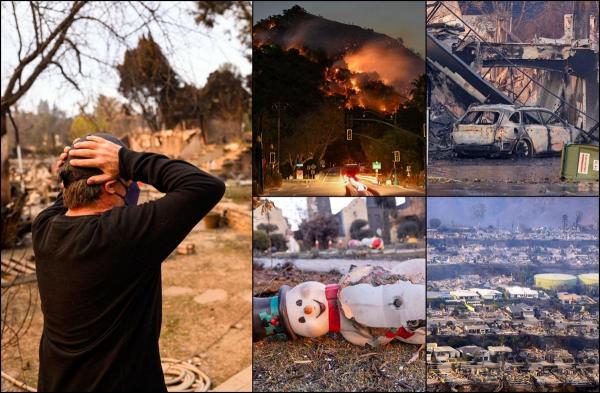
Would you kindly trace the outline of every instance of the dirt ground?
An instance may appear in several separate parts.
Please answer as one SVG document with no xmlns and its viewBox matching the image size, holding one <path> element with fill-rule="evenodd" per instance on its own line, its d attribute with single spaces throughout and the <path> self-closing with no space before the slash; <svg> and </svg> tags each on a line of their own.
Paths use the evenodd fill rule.
<svg viewBox="0 0 600 393">
<path fill-rule="evenodd" d="M 341 334 L 331 333 L 326 336 L 316 339 L 301 338 L 294 341 L 274 337 L 254 343 L 253 380 L 253 391 L 425 391 L 425 368 L 424 351 L 418 360 L 407 366 L 407 361 L 416 353 L 418 346 L 394 342 L 382 347 L 374 348 L 357 346 L 345 341 Z M 334 271 L 327 273 L 316 273 L 300 271 L 288 267 L 279 270 L 263 269 L 254 269 L 254 296 L 268 296 L 275 293 L 282 284 L 292 285 L 311 280 L 327 283 L 336 283 L 342 275 Z"/>
<path fill-rule="evenodd" d="M 434 159 L 430 156 L 428 168 L 428 183 L 427 187 L 428 195 L 545 195 L 598 195 L 598 183 L 586 183 L 564 182 L 560 181 L 560 157 L 552 157 L 525 159 L 501 158 L 489 159 L 485 158 L 445 159 Z"/>
<path fill-rule="evenodd" d="M 200 369 L 211 378 L 213 388 L 250 365 L 252 361 L 251 332 L 251 232 L 240 233 L 227 228 L 206 230 L 202 221 L 184 240 L 195 244 L 195 254 L 189 255 L 172 254 L 163 265 L 163 316 L 160 343 L 161 356 L 185 360 L 195 357 L 200 358 Z M 38 298 L 35 307 L 36 311 L 30 328 L 20 342 L 21 361 L 18 348 L 15 344 L 5 347 L 5 336 L 2 342 L 2 370 L 34 387 L 37 383 L 38 363 L 38 348 L 43 322 Z M 24 307 L 29 288 L 37 299 L 38 292 L 36 282 L 18 286 L 20 302 L 16 307 Z M 3 378 L 1 387 L 3 391 L 20 391 Z M 250 210 L 249 196 L 244 204 Z"/>
</svg>

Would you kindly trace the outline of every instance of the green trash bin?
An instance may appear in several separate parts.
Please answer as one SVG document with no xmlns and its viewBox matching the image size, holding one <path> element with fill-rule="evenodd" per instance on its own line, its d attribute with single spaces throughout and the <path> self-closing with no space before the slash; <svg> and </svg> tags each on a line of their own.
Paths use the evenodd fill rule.
<svg viewBox="0 0 600 393">
<path fill-rule="evenodd" d="M 561 180 L 580 181 L 598 181 L 599 177 L 599 147 L 597 146 L 582 144 L 568 144 L 563 147 L 561 158 Z"/>
</svg>

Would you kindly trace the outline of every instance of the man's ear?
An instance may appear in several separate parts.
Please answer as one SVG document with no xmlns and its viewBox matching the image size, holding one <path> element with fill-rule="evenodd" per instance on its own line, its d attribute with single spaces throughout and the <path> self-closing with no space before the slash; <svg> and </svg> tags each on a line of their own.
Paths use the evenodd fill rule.
<svg viewBox="0 0 600 393">
<path fill-rule="evenodd" d="M 117 184 L 118 182 L 115 180 L 110 180 L 102 184 L 102 188 L 103 187 L 105 192 L 112 195 L 118 193 L 117 188 L 116 190 Z"/>
</svg>

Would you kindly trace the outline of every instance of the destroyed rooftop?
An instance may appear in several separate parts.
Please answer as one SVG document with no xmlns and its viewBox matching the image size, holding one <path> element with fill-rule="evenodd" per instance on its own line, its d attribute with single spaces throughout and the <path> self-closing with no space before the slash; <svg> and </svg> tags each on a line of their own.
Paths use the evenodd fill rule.
<svg viewBox="0 0 600 393">
<path fill-rule="evenodd" d="M 539 106 L 533 106 L 514 104 L 476 104 L 478 105 L 473 105 L 469 107 L 467 111 L 478 110 L 484 110 L 495 109 L 508 111 L 525 110 L 541 110 L 548 111 L 550 109 Z"/>
</svg>

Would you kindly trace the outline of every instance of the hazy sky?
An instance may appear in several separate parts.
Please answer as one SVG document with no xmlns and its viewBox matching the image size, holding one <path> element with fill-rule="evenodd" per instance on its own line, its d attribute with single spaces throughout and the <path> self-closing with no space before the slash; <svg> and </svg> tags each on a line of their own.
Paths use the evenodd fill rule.
<svg viewBox="0 0 600 393">
<path fill-rule="evenodd" d="M 268 199 L 274 202 L 276 207 L 282 209 L 283 215 L 287 218 L 290 225 L 293 230 L 297 229 L 303 218 L 306 218 L 307 212 L 307 199 L 304 197 L 269 197 Z M 348 205 L 356 197 L 329 197 L 332 211 L 333 214 L 335 214 Z M 399 205 L 405 202 L 405 197 L 396 197 L 396 204 Z"/>
<path fill-rule="evenodd" d="M 541 226 L 561 227 L 563 213 L 568 216 L 569 224 L 574 221 L 578 211 L 582 211 L 582 223 L 586 225 L 593 224 L 598 226 L 598 217 L 599 211 L 598 198 L 590 197 L 429 197 L 427 201 L 427 218 L 438 218 L 445 224 L 453 223 L 457 225 L 473 225 L 479 223 L 483 225 L 498 225 L 510 228 L 512 224 L 524 224 L 530 227 Z M 476 216 L 474 207 L 479 204 L 485 205 L 483 216 Z"/>
<path fill-rule="evenodd" d="M 251 73 L 251 64 L 245 59 L 242 46 L 237 39 L 236 22 L 231 18 L 219 18 L 216 27 L 212 30 L 208 30 L 195 24 L 192 13 L 195 2 L 162 2 L 159 6 L 159 14 L 168 21 L 163 32 L 156 28 L 152 28 L 152 35 L 164 51 L 172 66 L 185 82 L 202 86 L 210 73 L 224 63 L 229 62 L 237 66 L 244 75 Z M 83 58 L 83 70 L 85 77 L 78 76 L 77 80 L 84 92 L 80 93 L 70 85 L 64 81 L 56 67 L 51 67 L 43 73 L 19 103 L 20 109 L 35 110 L 40 99 L 48 100 L 51 108 L 54 103 L 70 115 L 76 114 L 79 102 L 92 102 L 100 94 L 118 96 L 117 90 L 119 79 L 116 70 L 109 66 L 99 66 L 96 62 Z M 12 14 L 12 8 L 6 2 L 2 2 L 1 35 L 1 87 L 3 92 L 9 76 L 17 63 L 18 40 L 16 36 Z M 91 30 L 86 34 L 92 53 L 111 65 L 122 62 L 125 46 L 108 37 L 99 27 L 97 31 Z M 16 9 L 24 11 L 19 15 L 21 20 L 20 29 L 25 38 L 32 36 L 33 30 L 24 7 L 28 7 L 25 2 Z M 132 10 L 122 15 L 123 29 L 120 33 L 133 30 L 132 26 L 139 24 L 139 19 Z M 131 47 L 135 46 L 140 36 L 148 31 L 141 30 L 132 36 L 127 44 Z"/>
<path fill-rule="evenodd" d="M 406 46 L 423 55 L 425 51 L 425 1 L 392 2 L 382 1 L 347 1 L 343 2 L 329 1 L 253 1 L 254 11 L 253 16 L 255 23 L 274 14 L 281 14 L 283 10 L 291 8 L 295 5 L 299 5 L 310 13 L 321 16 L 327 19 L 372 29 L 377 32 L 386 34 L 393 38 L 401 37 L 404 41 Z"/>
</svg>

